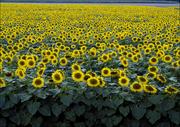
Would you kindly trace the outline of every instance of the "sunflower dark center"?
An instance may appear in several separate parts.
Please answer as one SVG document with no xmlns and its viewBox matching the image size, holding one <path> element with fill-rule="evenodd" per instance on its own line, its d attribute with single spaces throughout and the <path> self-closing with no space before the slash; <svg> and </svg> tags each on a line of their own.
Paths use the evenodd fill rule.
<svg viewBox="0 0 180 127">
<path fill-rule="evenodd" d="M 39 85 L 43 82 L 39 79 L 37 79 L 35 82 L 36 85 Z"/>
<path fill-rule="evenodd" d="M 128 81 L 125 79 L 123 79 L 120 81 L 124 84 Z"/>
<path fill-rule="evenodd" d="M 75 76 L 75 78 L 79 79 L 79 77 L 80 79 L 82 75 L 80 73 L 76 73 Z"/>
<path fill-rule="evenodd" d="M 149 91 L 153 91 L 154 89 L 150 86 L 146 86 L 146 89 Z"/>
<path fill-rule="evenodd" d="M 59 74 L 55 74 L 55 76 L 54 76 L 56 80 L 60 80 L 61 78 Z"/>
<path fill-rule="evenodd" d="M 140 89 L 142 87 L 137 83 L 133 85 L 133 88 L 136 89 Z"/>
<path fill-rule="evenodd" d="M 91 79 L 90 81 L 91 85 L 92 83 L 93 85 L 98 83 L 99 82 L 95 79 Z"/>
</svg>

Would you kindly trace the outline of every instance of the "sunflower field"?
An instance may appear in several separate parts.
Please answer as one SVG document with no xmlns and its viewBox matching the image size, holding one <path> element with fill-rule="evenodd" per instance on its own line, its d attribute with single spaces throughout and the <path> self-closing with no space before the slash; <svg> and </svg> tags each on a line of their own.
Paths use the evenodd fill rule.
<svg viewBox="0 0 180 127">
<path fill-rule="evenodd" d="M 96 5 L 86 4 L 24 4 L 0 3 L 0 92 L 0 127 L 71 127 L 175 127 L 180 127 L 180 14 L 180 7 L 175 7 L 136 6 L 120 5 L 106 5 L 100 4 Z"/>
</svg>

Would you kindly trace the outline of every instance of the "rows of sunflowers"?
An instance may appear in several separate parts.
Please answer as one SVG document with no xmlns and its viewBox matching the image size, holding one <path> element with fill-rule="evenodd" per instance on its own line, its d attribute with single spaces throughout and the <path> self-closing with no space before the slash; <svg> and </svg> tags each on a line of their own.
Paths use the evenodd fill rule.
<svg viewBox="0 0 180 127">
<path fill-rule="evenodd" d="M 34 86 L 35 88 L 50 87 L 54 85 L 58 87 L 66 81 L 75 82 L 77 86 L 79 82 L 83 82 L 88 87 L 107 87 L 112 83 L 116 84 L 116 87 L 127 87 L 130 91 L 135 92 L 155 93 L 160 92 L 171 94 L 177 94 L 179 91 L 177 82 L 172 82 L 178 80 L 176 72 L 180 66 L 180 51 L 179 44 L 180 40 L 179 33 L 179 16 L 177 12 L 174 8 L 140 7 L 126 7 L 111 6 L 111 9 L 106 6 L 82 6 L 76 5 L 72 6 L 64 5 L 62 6 L 42 5 L 17 5 L 12 8 L 11 5 L 1 5 L 3 13 L 1 15 L 1 25 L 0 38 L 1 36 L 0 66 L 1 72 L 0 87 L 9 87 L 11 81 L 20 82 L 25 82 L 31 80 L 29 87 Z"/>
<path fill-rule="evenodd" d="M 179 95 L 180 89 L 180 75 L 179 71 L 180 65 L 180 18 L 178 8 L 174 7 L 131 6 L 111 5 L 106 5 L 52 4 L 1 4 L 0 41 L 0 90 L 2 95 L 11 88 L 27 91 L 30 90 L 34 92 L 50 90 L 61 90 L 70 91 L 73 89 L 117 89 L 116 93 L 125 92 L 137 95 L 137 94 L 150 95 L 154 96 L 158 94 L 173 96 Z"/>
</svg>

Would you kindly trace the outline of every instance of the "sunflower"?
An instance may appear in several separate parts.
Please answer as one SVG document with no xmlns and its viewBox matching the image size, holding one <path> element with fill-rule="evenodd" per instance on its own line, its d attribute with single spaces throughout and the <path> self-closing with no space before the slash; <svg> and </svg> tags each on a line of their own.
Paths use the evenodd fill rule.
<svg viewBox="0 0 180 127">
<path fill-rule="evenodd" d="M 107 77 L 111 76 L 111 69 L 107 67 L 103 68 L 101 71 L 101 75 L 105 77 Z"/>
<path fill-rule="evenodd" d="M 123 59 L 121 62 L 124 67 L 128 67 L 128 60 L 127 59 Z"/>
<path fill-rule="evenodd" d="M 125 70 L 119 70 L 119 77 L 125 77 L 126 75 L 126 74 Z"/>
<path fill-rule="evenodd" d="M 42 62 L 39 62 L 38 64 L 38 68 L 46 68 L 46 64 Z"/>
<path fill-rule="evenodd" d="M 158 58 L 154 56 L 149 59 L 149 63 L 152 65 L 154 65 L 158 63 Z"/>
<path fill-rule="evenodd" d="M 26 61 L 24 59 L 20 59 L 18 62 L 18 66 L 21 67 L 26 67 Z"/>
<path fill-rule="evenodd" d="M 20 79 L 24 79 L 26 75 L 24 70 L 23 69 L 19 69 L 17 73 L 19 73 L 17 75 Z"/>
<path fill-rule="evenodd" d="M 170 55 L 165 55 L 162 60 L 166 63 L 170 63 L 172 60 L 172 56 Z"/>
<path fill-rule="evenodd" d="M 92 87 L 96 87 L 100 85 L 100 82 L 98 78 L 96 77 L 92 77 L 88 78 L 87 82 L 87 86 Z"/>
<path fill-rule="evenodd" d="M 101 57 L 101 59 L 103 62 L 107 62 L 109 59 L 109 55 L 105 54 L 104 53 Z"/>
<path fill-rule="evenodd" d="M 92 77 L 96 77 L 98 75 L 96 73 L 91 71 L 87 71 L 86 73 L 91 75 Z"/>
<path fill-rule="evenodd" d="M 148 80 L 146 77 L 142 76 L 137 76 L 138 81 L 143 84 L 145 84 L 149 81 Z"/>
<path fill-rule="evenodd" d="M 169 85 L 170 86 L 166 86 L 166 88 L 164 90 L 165 93 L 171 94 L 175 94 L 179 93 L 179 89 L 173 86 Z"/>
<path fill-rule="evenodd" d="M 144 51 L 144 55 L 145 54 L 147 55 L 151 53 L 151 49 L 150 48 L 146 48 Z"/>
<path fill-rule="evenodd" d="M 45 70 L 45 68 L 40 68 L 39 71 L 38 69 L 36 74 L 39 76 L 37 77 L 40 77 L 44 74 Z"/>
<path fill-rule="evenodd" d="M 150 72 L 146 74 L 146 78 L 148 79 L 152 79 L 156 78 L 156 73 L 154 72 Z"/>
<path fill-rule="evenodd" d="M 62 73 L 59 71 L 57 70 L 51 74 L 53 75 L 51 76 L 54 83 L 57 84 L 61 83 L 62 82 L 64 78 Z"/>
<path fill-rule="evenodd" d="M 52 65 L 54 65 L 54 66 L 58 64 L 58 60 L 59 59 L 55 58 L 51 60 Z"/>
<path fill-rule="evenodd" d="M 46 64 L 49 63 L 50 59 L 49 61 L 48 57 L 46 57 L 42 59 L 42 63 Z"/>
<path fill-rule="evenodd" d="M 91 75 L 86 73 L 84 76 L 84 81 L 86 81 L 93 76 L 91 76 Z"/>
<path fill-rule="evenodd" d="M 156 66 L 149 66 L 148 69 L 149 72 L 152 72 L 157 73 L 158 71 L 158 67 Z"/>
<path fill-rule="evenodd" d="M 74 51 L 73 49 L 72 56 L 74 58 L 76 58 L 80 56 L 80 51 L 75 49 Z"/>
<path fill-rule="evenodd" d="M 146 93 L 150 93 L 153 94 L 157 93 L 157 88 L 155 86 L 151 85 L 144 85 L 144 87 L 143 88 Z"/>
<path fill-rule="evenodd" d="M 115 69 L 111 70 L 111 76 L 114 77 L 118 77 L 119 75 L 119 70 L 118 69 Z"/>
<path fill-rule="evenodd" d="M 75 63 L 74 64 L 73 63 L 71 67 L 72 71 L 80 71 L 81 69 L 80 65 L 79 65 Z"/>
<path fill-rule="evenodd" d="M 92 57 L 96 57 L 97 51 L 95 50 L 90 50 L 89 53 Z"/>
<path fill-rule="evenodd" d="M 73 71 L 72 74 L 72 79 L 77 82 L 79 82 L 83 81 L 84 77 L 84 73 L 81 71 Z"/>
<path fill-rule="evenodd" d="M 61 58 L 60 59 L 60 65 L 62 66 L 66 66 L 68 62 L 67 58 L 65 57 Z"/>
<path fill-rule="evenodd" d="M 40 77 L 36 77 L 38 78 L 34 78 L 32 84 L 35 88 L 42 88 L 44 85 L 44 79 Z"/>
<path fill-rule="evenodd" d="M 129 83 L 129 81 L 130 81 L 128 77 L 120 77 L 118 81 L 118 84 L 123 87 L 128 87 Z"/>
<path fill-rule="evenodd" d="M 36 64 L 36 63 L 34 59 L 29 59 L 27 62 L 27 67 L 30 68 L 34 68 Z"/>
<path fill-rule="evenodd" d="M 162 83 L 166 83 L 166 78 L 162 75 L 158 74 L 156 77 L 156 79 Z"/>
<path fill-rule="evenodd" d="M 103 78 L 103 77 L 98 76 L 98 78 L 100 82 L 99 86 L 102 87 L 106 86 L 105 85 L 105 82 Z"/>
<path fill-rule="evenodd" d="M 130 90 L 133 92 L 142 92 L 143 90 L 143 85 L 139 83 L 137 81 L 133 82 L 130 86 Z"/>
<path fill-rule="evenodd" d="M 132 61 L 136 63 L 136 61 L 137 63 L 139 59 L 137 55 L 133 55 L 131 58 Z"/>
<path fill-rule="evenodd" d="M 6 87 L 5 80 L 4 82 L 3 78 L 0 78 L 0 88 Z"/>
</svg>

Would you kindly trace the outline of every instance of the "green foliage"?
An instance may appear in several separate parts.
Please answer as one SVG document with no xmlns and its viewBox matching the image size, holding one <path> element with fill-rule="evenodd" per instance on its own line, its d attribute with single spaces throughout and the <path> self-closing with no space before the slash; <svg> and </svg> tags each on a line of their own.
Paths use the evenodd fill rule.
<svg viewBox="0 0 180 127">
<path fill-rule="evenodd" d="M 52 91 L 58 91 L 59 88 L 55 88 L 58 90 L 53 89 L 50 93 L 45 90 L 48 95 L 44 98 L 35 94 L 37 92 L 18 94 L 0 94 L 0 105 L 1 109 L 0 116 L 0 124 L 2 127 L 9 126 L 22 126 L 45 127 L 53 127 L 60 126 L 69 127 L 67 126 L 82 127 L 86 126 L 89 127 L 95 126 L 102 127 L 114 127 L 122 125 L 123 126 L 131 126 L 136 127 L 143 126 L 168 127 L 171 125 L 174 126 L 178 126 L 180 123 L 180 112 L 179 108 L 180 104 L 180 96 L 168 96 L 160 94 L 154 95 L 147 95 L 137 94 L 126 92 L 113 92 L 117 90 L 113 89 L 111 91 L 106 88 L 97 89 L 99 88 L 92 89 L 88 89 L 78 88 L 81 90 L 78 91 L 74 89 L 70 92 L 65 90 L 60 92 L 54 96 Z M 25 97 L 26 96 L 31 96 L 29 97 Z"/>
</svg>

